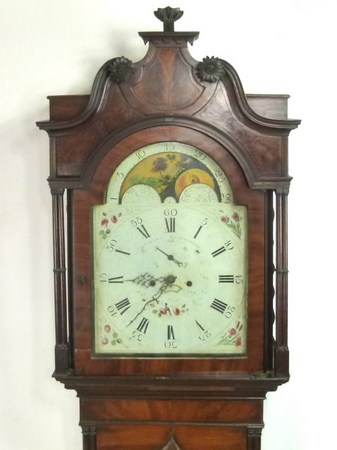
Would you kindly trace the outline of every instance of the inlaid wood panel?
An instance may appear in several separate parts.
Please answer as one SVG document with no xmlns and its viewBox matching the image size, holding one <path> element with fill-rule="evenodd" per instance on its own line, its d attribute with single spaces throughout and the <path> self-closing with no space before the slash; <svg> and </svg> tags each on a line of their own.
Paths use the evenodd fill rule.
<svg viewBox="0 0 337 450">
<path fill-rule="evenodd" d="M 246 429 L 242 427 L 197 427 L 179 426 L 175 427 L 159 426 L 128 426 L 110 427 L 97 433 L 97 450 L 247 450 L 247 437 Z M 174 442 L 170 439 L 174 437 Z"/>
</svg>

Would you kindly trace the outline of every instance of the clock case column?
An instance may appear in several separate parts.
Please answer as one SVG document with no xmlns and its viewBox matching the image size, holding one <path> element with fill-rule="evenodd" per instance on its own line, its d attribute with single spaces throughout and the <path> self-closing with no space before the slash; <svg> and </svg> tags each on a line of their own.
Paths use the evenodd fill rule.
<svg viewBox="0 0 337 450">
<path fill-rule="evenodd" d="M 291 178 L 288 173 L 287 136 L 301 122 L 287 119 L 287 95 L 246 95 L 236 72 L 228 63 L 218 58 L 207 57 L 201 62 L 194 61 L 187 48 L 198 36 L 197 32 L 164 32 L 139 33 L 149 47 L 144 59 L 134 64 L 123 56 L 106 62 L 97 74 L 90 96 L 50 96 L 50 120 L 37 124 L 50 135 L 50 154 L 51 168 L 49 182 L 53 199 L 55 305 L 56 322 L 55 377 L 69 389 L 75 389 L 80 399 L 80 411 L 84 450 L 140 449 L 187 450 L 200 446 L 204 449 L 259 450 L 263 420 L 263 400 L 268 393 L 289 380 L 289 360 L 287 342 L 287 198 Z M 260 362 L 252 370 L 219 370 L 224 366 L 218 359 L 177 361 L 164 363 L 133 361 L 103 361 L 92 356 L 92 305 L 85 300 L 92 292 L 90 265 L 87 249 L 90 245 L 91 218 L 88 212 L 93 204 L 91 193 L 98 189 L 99 184 L 92 184 L 98 169 L 108 154 L 118 162 L 142 144 L 175 139 L 188 143 L 200 143 L 204 152 L 221 161 L 220 146 L 230 155 L 244 178 L 245 189 L 249 189 L 262 199 L 260 228 L 263 239 L 263 275 L 260 281 L 263 293 L 258 300 L 261 317 L 248 318 L 262 324 L 261 349 L 256 349 Z M 79 233 L 87 239 L 84 250 L 76 241 Z M 64 218 L 63 193 L 67 190 L 66 222 Z M 130 434 L 138 439 L 129 442 Z M 83 203 L 89 208 L 83 213 Z M 256 247 L 252 240 L 251 251 Z"/>
</svg>

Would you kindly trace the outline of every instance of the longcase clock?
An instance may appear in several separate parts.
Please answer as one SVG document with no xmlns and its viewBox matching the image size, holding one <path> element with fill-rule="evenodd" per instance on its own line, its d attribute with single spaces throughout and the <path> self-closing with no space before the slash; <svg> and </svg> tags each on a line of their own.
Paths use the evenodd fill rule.
<svg viewBox="0 0 337 450">
<path fill-rule="evenodd" d="M 175 32 L 173 23 L 182 16 L 182 11 L 168 7 L 156 10 L 155 15 L 164 23 L 164 31 L 138 33 L 149 48 L 144 58 L 136 64 L 123 56 L 108 60 L 98 72 L 90 95 L 50 96 L 50 120 L 37 123 L 50 137 L 50 185 L 53 201 L 53 231 L 56 329 L 55 364 L 54 377 L 69 389 L 75 389 L 79 397 L 84 450 L 259 450 L 263 425 L 263 401 L 267 392 L 288 381 L 287 310 L 287 199 L 290 181 L 287 164 L 287 139 L 290 131 L 299 125 L 299 121 L 287 119 L 287 95 L 245 95 L 236 71 L 224 60 L 211 56 L 197 62 L 191 56 L 187 47 L 198 37 L 198 32 Z"/>
</svg>

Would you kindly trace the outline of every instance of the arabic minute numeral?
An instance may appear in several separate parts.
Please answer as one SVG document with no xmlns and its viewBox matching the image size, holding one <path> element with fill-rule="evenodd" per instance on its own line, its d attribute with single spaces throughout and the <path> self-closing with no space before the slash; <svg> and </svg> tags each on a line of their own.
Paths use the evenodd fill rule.
<svg viewBox="0 0 337 450">
<path fill-rule="evenodd" d="M 200 150 L 196 149 L 194 155 L 194 157 L 200 160 L 200 161 L 204 161 L 206 158 L 206 154 Z"/>
<path fill-rule="evenodd" d="M 231 194 L 228 193 L 224 194 L 224 193 L 222 194 L 223 202 L 227 204 L 231 203 Z"/>
<path fill-rule="evenodd" d="M 108 275 L 105 273 L 101 273 L 99 276 L 99 281 L 103 283 L 107 282 L 108 280 Z"/>
<path fill-rule="evenodd" d="M 163 211 L 165 217 L 171 217 L 169 216 L 173 217 L 177 216 L 178 212 L 177 209 L 173 208 L 172 209 L 168 208 L 164 210 L 164 213 Z"/>
<path fill-rule="evenodd" d="M 226 180 L 226 178 L 223 172 L 221 171 L 223 170 L 217 170 L 214 172 L 215 178 L 216 178 L 218 183 L 223 184 Z"/>
<path fill-rule="evenodd" d="M 224 315 L 227 318 L 231 318 L 236 309 L 233 305 L 232 307 L 228 307 Z"/>
<path fill-rule="evenodd" d="M 117 241 L 115 239 L 111 239 L 108 243 L 106 247 L 110 252 L 114 252 L 117 244 Z"/>
<path fill-rule="evenodd" d="M 128 252 L 127 251 L 116 248 L 117 244 L 117 241 L 115 239 L 111 239 L 106 247 L 110 252 L 114 252 L 130 256 L 131 254 Z"/>
<path fill-rule="evenodd" d="M 146 155 L 145 151 L 143 150 L 138 150 L 136 153 L 137 159 L 139 160 L 143 159 Z"/>
<path fill-rule="evenodd" d="M 107 308 L 108 313 L 109 311 L 110 316 L 114 316 L 118 313 L 117 312 L 114 306 L 110 305 Z"/>
</svg>

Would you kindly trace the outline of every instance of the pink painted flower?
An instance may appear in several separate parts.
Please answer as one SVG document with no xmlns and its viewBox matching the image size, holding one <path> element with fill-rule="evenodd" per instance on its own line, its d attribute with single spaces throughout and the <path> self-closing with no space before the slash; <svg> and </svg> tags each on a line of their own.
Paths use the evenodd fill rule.
<svg viewBox="0 0 337 450">
<path fill-rule="evenodd" d="M 104 329 L 106 332 L 110 332 L 111 330 L 111 326 L 108 324 L 107 323 L 104 327 Z"/>
<path fill-rule="evenodd" d="M 116 215 L 114 215 L 111 217 L 111 221 L 114 223 L 117 223 L 118 219 Z"/>
<path fill-rule="evenodd" d="M 173 309 L 173 313 L 178 316 L 179 315 L 181 314 L 181 310 L 180 309 L 176 307 L 176 308 Z"/>
<path fill-rule="evenodd" d="M 166 315 L 168 311 L 168 308 L 166 307 L 162 307 L 164 308 L 160 308 L 160 314 L 162 315 Z"/>
<path fill-rule="evenodd" d="M 238 213 L 234 213 L 232 217 L 232 218 L 235 222 L 239 222 L 240 221 L 240 217 Z"/>
<path fill-rule="evenodd" d="M 241 336 L 237 337 L 236 341 L 235 342 L 236 347 L 237 346 L 241 346 Z"/>
<path fill-rule="evenodd" d="M 229 218 L 226 216 L 222 216 L 221 219 L 222 222 L 227 223 L 229 222 Z"/>
<path fill-rule="evenodd" d="M 108 340 L 106 337 L 102 339 L 102 344 L 104 345 L 108 344 Z"/>
<path fill-rule="evenodd" d="M 107 218 L 103 218 L 101 221 L 101 225 L 102 227 L 105 226 L 106 227 L 107 226 L 109 222 Z"/>
<path fill-rule="evenodd" d="M 235 328 L 232 328 L 228 331 L 229 335 L 233 336 L 236 335 L 237 332 Z"/>
</svg>

